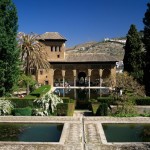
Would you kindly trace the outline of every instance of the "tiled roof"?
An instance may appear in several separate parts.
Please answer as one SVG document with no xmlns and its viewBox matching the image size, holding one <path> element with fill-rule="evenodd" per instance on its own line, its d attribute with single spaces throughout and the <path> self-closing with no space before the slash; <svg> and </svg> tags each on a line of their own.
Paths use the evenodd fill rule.
<svg viewBox="0 0 150 150">
<path fill-rule="evenodd" d="M 72 53 L 72 54 L 70 53 L 65 55 L 65 59 L 63 60 L 58 60 L 60 59 L 56 60 L 51 60 L 51 62 L 114 62 L 119 61 L 114 57 L 104 53 Z"/>
<path fill-rule="evenodd" d="M 64 37 L 57 32 L 45 32 L 45 33 L 40 35 L 39 38 L 39 39 L 50 40 L 66 40 Z"/>
</svg>

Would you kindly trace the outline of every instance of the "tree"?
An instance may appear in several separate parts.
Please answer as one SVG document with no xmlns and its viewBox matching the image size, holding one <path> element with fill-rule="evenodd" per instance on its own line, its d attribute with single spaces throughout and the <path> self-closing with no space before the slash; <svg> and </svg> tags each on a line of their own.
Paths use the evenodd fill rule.
<svg viewBox="0 0 150 150">
<path fill-rule="evenodd" d="M 45 48 L 45 47 L 42 43 L 38 41 L 38 35 L 31 33 L 32 34 L 19 33 L 18 36 L 18 43 L 21 50 L 21 61 L 23 62 L 23 66 L 22 66 L 26 75 L 28 76 L 31 75 L 30 69 L 35 69 L 35 73 L 38 69 L 47 69 L 51 66 L 50 65 L 47 58 L 47 54 Z M 29 92 L 29 85 L 28 83 L 27 90 L 27 95 Z"/>
<path fill-rule="evenodd" d="M 143 65 L 144 67 L 143 58 L 144 54 L 142 50 L 142 43 L 138 32 L 137 31 L 136 26 L 132 24 L 130 27 L 130 28 L 127 35 L 127 39 L 125 47 L 125 53 L 123 61 L 124 63 L 124 71 L 126 71 L 135 78 L 138 82 L 143 83 Z"/>
<path fill-rule="evenodd" d="M 148 7 L 146 13 L 145 12 L 145 17 L 143 18 L 144 28 L 144 38 L 143 40 L 146 52 L 146 59 L 145 57 L 146 65 L 144 71 L 144 79 L 146 94 L 148 96 L 150 96 L 150 77 L 149 79 L 150 75 L 150 3 L 148 3 L 147 6 Z"/>
<path fill-rule="evenodd" d="M 113 91 L 113 96 L 116 103 L 116 104 L 120 106 L 119 108 L 118 106 L 118 111 L 117 113 L 123 114 L 127 114 L 134 113 L 135 111 L 134 107 L 134 103 L 132 99 L 133 97 L 136 98 L 143 97 L 144 95 L 144 90 L 143 86 L 140 85 L 133 77 L 134 76 L 130 76 L 127 72 L 122 73 L 124 74 L 117 74 L 116 79 L 116 87 L 114 93 Z M 121 91 L 122 89 L 122 93 Z"/>
<path fill-rule="evenodd" d="M 18 23 L 17 11 L 15 6 L 12 2 L 12 0 L 1 0 L 0 3 L 0 96 L 2 96 L 13 91 L 13 87 L 17 82 L 17 81 L 19 74 L 19 50 L 17 47 L 17 43 L 16 39 L 18 26 L 17 21 Z"/>
</svg>

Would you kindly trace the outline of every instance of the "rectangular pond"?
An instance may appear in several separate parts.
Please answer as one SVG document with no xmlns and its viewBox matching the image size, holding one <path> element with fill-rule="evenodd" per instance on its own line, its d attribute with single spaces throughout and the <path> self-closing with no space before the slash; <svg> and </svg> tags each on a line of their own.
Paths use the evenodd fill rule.
<svg viewBox="0 0 150 150">
<path fill-rule="evenodd" d="M 102 123 L 102 126 L 108 143 L 109 142 L 150 142 L 150 124 L 145 124 L 147 123 L 143 124 L 127 123 Z"/>
<path fill-rule="evenodd" d="M 99 89 L 94 88 L 90 89 L 91 88 L 77 88 L 79 89 L 75 88 L 57 88 L 54 90 L 55 91 L 53 92 L 61 97 L 70 97 L 72 99 L 76 100 L 76 109 L 85 109 L 83 108 L 87 109 L 88 105 L 88 100 L 91 99 L 98 99 L 96 98 L 102 96 L 106 95 L 109 95 L 109 88 L 103 88 L 101 89 L 97 88 Z"/>
<path fill-rule="evenodd" d="M 45 123 L 0 123 L 0 141 L 4 141 L 19 142 L 59 142 L 63 127 L 63 124 Z"/>
</svg>

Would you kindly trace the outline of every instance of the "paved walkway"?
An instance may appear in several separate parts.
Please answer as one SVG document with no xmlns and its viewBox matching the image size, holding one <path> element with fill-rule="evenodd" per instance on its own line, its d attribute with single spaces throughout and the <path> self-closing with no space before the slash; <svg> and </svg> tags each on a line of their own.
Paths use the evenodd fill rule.
<svg viewBox="0 0 150 150">
<path fill-rule="evenodd" d="M 12 116 L 0 117 L 0 122 L 19 122 L 42 123 L 64 123 L 64 126 L 61 137 L 59 142 L 0 142 L 0 150 L 150 150 L 150 142 L 146 143 L 107 143 L 106 138 L 104 134 L 104 132 L 101 126 L 101 123 L 149 123 L 150 125 L 150 118 L 148 117 L 134 117 L 130 118 L 98 117 L 89 117 L 83 116 L 84 112 L 80 111 L 76 111 L 74 115 L 74 117 L 42 117 L 38 116 L 34 117 L 14 117 Z"/>
</svg>

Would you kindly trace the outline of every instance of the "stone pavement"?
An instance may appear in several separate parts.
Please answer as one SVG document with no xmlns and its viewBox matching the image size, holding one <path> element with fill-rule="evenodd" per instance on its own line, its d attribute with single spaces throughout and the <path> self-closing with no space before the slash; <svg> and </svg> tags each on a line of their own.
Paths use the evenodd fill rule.
<svg viewBox="0 0 150 150">
<path fill-rule="evenodd" d="M 20 117 L 6 116 L 0 117 L 0 122 L 17 122 L 44 123 L 64 123 L 64 126 L 61 137 L 59 142 L 0 142 L 0 150 L 150 150 L 150 142 L 144 143 L 108 143 L 104 134 L 104 132 L 102 128 L 101 123 L 149 123 L 150 125 L 150 118 L 148 117 L 134 117 L 130 118 L 98 117 L 88 117 L 84 116 L 84 112 L 79 111 L 75 113 L 74 117 L 42 117 L 38 116 L 32 117 Z"/>
</svg>

